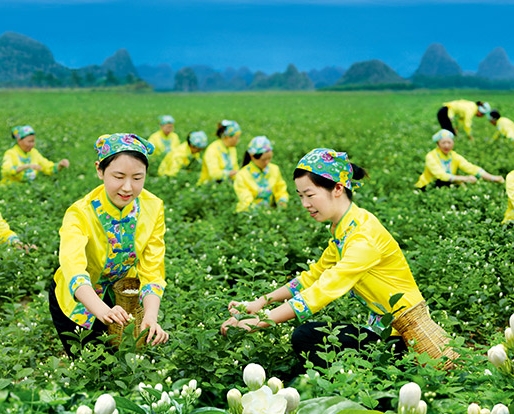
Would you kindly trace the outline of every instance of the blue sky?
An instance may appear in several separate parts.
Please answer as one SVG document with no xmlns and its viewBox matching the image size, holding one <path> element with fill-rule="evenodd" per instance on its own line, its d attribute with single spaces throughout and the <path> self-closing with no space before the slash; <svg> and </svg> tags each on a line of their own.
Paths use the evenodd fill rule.
<svg viewBox="0 0 514 414">
<path fill-rule="evenodd" d="M 510 58 L 514 58 L 514 37 L 511 32 L 514 1 L 448 1 L 384 0 L 380 1 L 354 0 L 181 0 L 1 0 L 0 5 L 0 34 L 10 30 L 26 35 L 46 45 L 59 63 L 71 68 L 101 63 L 119 49 L 127 49 L 135 65 L 168 63 L 175 70 L 188 65 L 205 64 L 217 69 L 247 67 L 252 71 L 261 70 L 267 73 L 282 71 L 292 62 L 301 71 L 337 66 L 347 69 L 354 63 L 378 58 L 403 76 L 409 76 L 416 70 L 427 47 L 433 43 L 441 43 L 465 71 L 476 71 L 480 62 L 496 47 L 503 47 Z"/>
</svg>

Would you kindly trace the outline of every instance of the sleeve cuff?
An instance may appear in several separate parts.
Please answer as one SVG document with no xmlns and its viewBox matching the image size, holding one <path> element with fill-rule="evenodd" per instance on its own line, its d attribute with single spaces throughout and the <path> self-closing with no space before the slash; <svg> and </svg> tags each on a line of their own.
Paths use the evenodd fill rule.
<svg viewBox="0 0 514 414">
<path fill-rule="evenodd" d="M 162 298 L 164 292 L 164 288 L 161 285 L 157 284 L 147 284 L 142 287 L 140 294 L 140 301 L 142 302 L 144 298 L 148 295 L 152 294 L 157 296 L 160 298 Z"/>
<path fill-rule="evenodd" d="M 75 296 L 75 292 L 80 286 L 85 285 L 92 286 L 91 281 L 88 275 L 80 274 L 82 275 L 77 275 L 73 277 L 69 284 L 70 293 L 74 298 Z"/>
<path fill-rule="evenodd" d="M 288 301 L 289 304 L 295 313 L 298 320 L 302 322 L 309 318 L 313 314 L 304 300 L 300 293 L 297 293 L 293 298 Z"/>
<path fill-rule="evenodd" d="M 303 288 L 298 278 L 295 278 L 292 280 L 286 285 L 290 292 L 293 297 L 300 292 Z"/>
</svg>

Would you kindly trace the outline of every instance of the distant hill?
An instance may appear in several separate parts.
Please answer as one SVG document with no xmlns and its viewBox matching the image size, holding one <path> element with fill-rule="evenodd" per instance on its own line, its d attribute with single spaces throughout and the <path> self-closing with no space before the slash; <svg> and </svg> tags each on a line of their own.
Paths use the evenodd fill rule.
<svg viewBox="0 0 514 414">
<path fill-rule="evenodd" d="M 40 43 L 28 37 L 12 32 L 7 32 L 0 37 L 0 83 L 10 85 L 22 85 L 30 83 L 34 73 L 39 72 L 44 73 L 55 78 L 68 77 L 71 70 L 55 62 L 53 55 L 47 47 Z"/>
<path fill-rule="evenodd" d="M 331 89 L 339 90 L 360 89 L 465 88 L 492 89 L 514 89 L 514 68 L 504 50 L 498 46 L 480 64 L 477 73 L 464 73 L 457 62 L 449 55 L 442 44 L 434 43 L 427 48 L 415 73 L 407 79 L 400 76 L 384 62 L 377 59 L 355 63 L 346 71 L 340 67 L 332 66 L 301 73 L 292 62 L 283 72 L 276 72 L 269 75 L 261 71 L 253 72 L 246 67 L 218 70 L 206 65 L 198 65 L 173 69 L 167 64 L 134 66 L 128 50 L 120 49 L 101 64 L 93 64 L 76 69 L 70 69 L 56 62 L 51 51 L 43 44 L 24 35 L 12 32 L 6 32 L 0 36 L 0 87 L 98 87 L 130 85 L 131 89 L 173 90 L 186 92 L 195 91 L 292 90 Z"/>
<path fill-rule="evenodd" d="M 407 81 L 401 77 L 392 69 L 388 65 L 377 59 L 373 60 L 355 63 L 347 70 L 340 80 L 338 80 L 337 85 L 357 85 L 368 84 L 372 85 L 406 83 Z"/>
<path fill-rule="evenodd" d="M 443 45 L 436 43 L 429 46 L 422 57 L 420 65 L 414 74 L 414 76 L 420 75 L 421 76 L 449 76 L 462 75 L 462 69 L 458 64 L 447 52 Z"/>
<path fill-rule="evenodd" d="M 156 66 L 144 65 L 136 66 L 136 70 L 141 78 L 151 85 L 154 85 L 155 88 L 159 90 L 171 90 L 174 88 L 175 80 L 175 71 L 167 64 L 161 64 Z"/>
<path fill-rule="evenodd" d="M 496 80 L 507 79 L 514 79 L 514 65 L 511 64 L 506 52 L 503 48 L 499 47 L 490 52 L 487 56 L 479 65 L 477 73 L 477 76 Z"/>
<path fill-rule="evenodd" d="M 133 83 L 138 81 L 139 77 L 128 52 L 123 49 L 118 50 L 113 56 L 107 58 L 101 66 L 93 65 L 78 69 L 70 69 L 56 62 L 50 50 L 41 43 L 23 35 L 11 32 L 7 32 L 0 36 L 0 86 L 24 87 L 39 86 L 100 86 Z"/>
<path fill-rule="evenodd" d="M 321 88 L 333 85 L 344 75 L 345 69 L 335 66 L 330 66 L 332 67 L 327 67 L 320 70 L 315 70 L 317 69 L 310 70 L 307 74 L 314 84 L 314 88 Z"/>
</svg>

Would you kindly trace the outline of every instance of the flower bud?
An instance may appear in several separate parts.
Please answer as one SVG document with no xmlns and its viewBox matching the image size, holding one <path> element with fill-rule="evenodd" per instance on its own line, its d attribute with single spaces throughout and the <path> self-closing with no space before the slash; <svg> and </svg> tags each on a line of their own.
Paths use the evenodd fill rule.
<svg viewBox="0 0 514 414">
<path fill-rule="evenodd" d="M 481 410 L 480 406 L 478 404 L 474 403 L 473 403 L 469 405 L 467 410 L 467 414 L 480 414 Z"/>
<path fill-rule="evenodd" d="M 92 409 L 87 406 L 83 405 L 82 405 L 77 408 L 76 414 L 93 414 L 93 413 Z"/>
<path fill-rule="evenodd" d="M 425 401 L 421 400 L 420 401 L 417 408 L 416 413 L 419 414 L 426 414 L 427 412 L 427 405 Z"/>
<path fill-rule="evenodd" d="M 163 385 L 159 383 L 155 385 L 154 389 L 159 390 L 157 391 L 162 391 L 163 389 Z"/>
<path fill-rule="evenodd" d="M 411 410 L 416 410 L 419 404 L 421 397 L 421 389 L 418 384 L 414 383 L 413 381 L 402 386 L 399 393 L 399 406 L 406 411 Z"/>
<path fill-rule="evenodd" d="M 508 407 L 503 404 L 496 404 L 493 408 L 491 412 L 491 414 L 509 414 L 509 410 Z"/>
<path fill-rule="evenodd" d="M 193 379 L 189 381 L 188 385 L 191 390 L 195 390 L 197 387 L 197 381 L 194 379 Z"/>
<path fill-rule="evenodd" d="M 507 348 L 514 349 L 514 330 L 511 328 L 509 327 L 505 329 L 505 336 L 506 344 Z"/>
<path fill-rule="evenodd" d="M 514 314 L 512 314 L 509 319 L 509 324 L 510 328 L 514 331 Z"/>
<path fill-rule="evenodd" d="M 245 384 L 246 384 L 250 391 L 254 391 L 258 389 L 263 386 L 266 378 L 265 370 L 260 364 L 250 363 L 244 368 L 243 373 L 243 380 Z"/>
<path fill-rule="evenodd" d="M 109 394 L 102 394 L 97 400 L 94 407 L 94 414 L 113 414 L 113 413 L 116 408 L 116 403 L 113 397 Z"/>
<path fill-rule="evenodd" d="M 270 388 L 275 395 L 279 390 L 280 390 L 284 388 L 283 383 L 280 379 L 276 377 L 271 377 L 267 382 L 267 384 Z"/>
<path fill-rule="evenodd" d="M 282 396 L 286 399 L 287 403 L 287 405 L 285 413 L 289 413 L 293 412 L 298 408 L 300 401 L 300 396 L 298 392 L 295 388 L 290 387 L 286 387 L 288 388 L 280 389 L 277 393 L 277 395 L 281 395 Z"/>
<path fill-rule="evenodd" d="M 242 395 L 240 391 L 234 388 L 230 390 L 229 390 L 227 394 L 227 400 L 230 414 L 241 414 L 243 409 L 242 404 Z"/>
<path fill-rule="evenodd" d="M 490 410 L 486 408 L 482 408 L 484 409 L 481 409 L 480 414 L 491 414 Z"/>
<path fill-rule="evenodd" d="M 490 348 L 487 353 L 488 359 L 495 367 L 499 368 L 505 364 L 508 358 L 507 355 L 505 347 L 503 344 L 499 344 Z"/>
</svg>

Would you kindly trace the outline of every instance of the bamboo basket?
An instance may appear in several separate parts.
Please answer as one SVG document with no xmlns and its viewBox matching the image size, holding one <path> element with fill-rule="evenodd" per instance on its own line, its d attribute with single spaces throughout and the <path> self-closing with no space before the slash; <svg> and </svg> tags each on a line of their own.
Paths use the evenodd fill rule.
<svg viewBox="0 0 514 414">
<path fill-rule="evenodd" d="M 141 331 L 141 325 L 144 314 L 144 311 L 142 307 L 139 303 L 139 289 L 140 283 L 137 278 L 129 278 L 125 277 L 116 282 L 113 286 L 113 290 L 115 295 L 115 304 L 121 306 L 124 310 L 135 318 L 134 322 L 135 328 L 133 332 L 134 338 L 138 337 Z M 126 326 L 122 326 L 116 323 L 108 325 L 108 335 L 115 335 L 115 337 L 111 339 L 111 344 L 117 348 L 121 342 L 123 332 Z M 147 336 L 140 338 L 136 345 L 138 347 L 143 346 Z M 125 292 L 128 290 L 137 290 L 137 293 Z"/>
<path fill-rule="evenodd" d="M 452 369 L 454 365 L 453 361 L 459 357 L 459 354 L 452 349 L 448 344 L 450 339 L 446 331 L 431 318 L 425 301 L 423 301 L 408 309 L 393 320 L 392 325 L 401 335 L 408 348 L 411 347 L 419 354 L 425 352 L 432 358 L 437 359 L 444 356 L 449 359 L 445 361 L 444 370 Z"/>
</svg>

